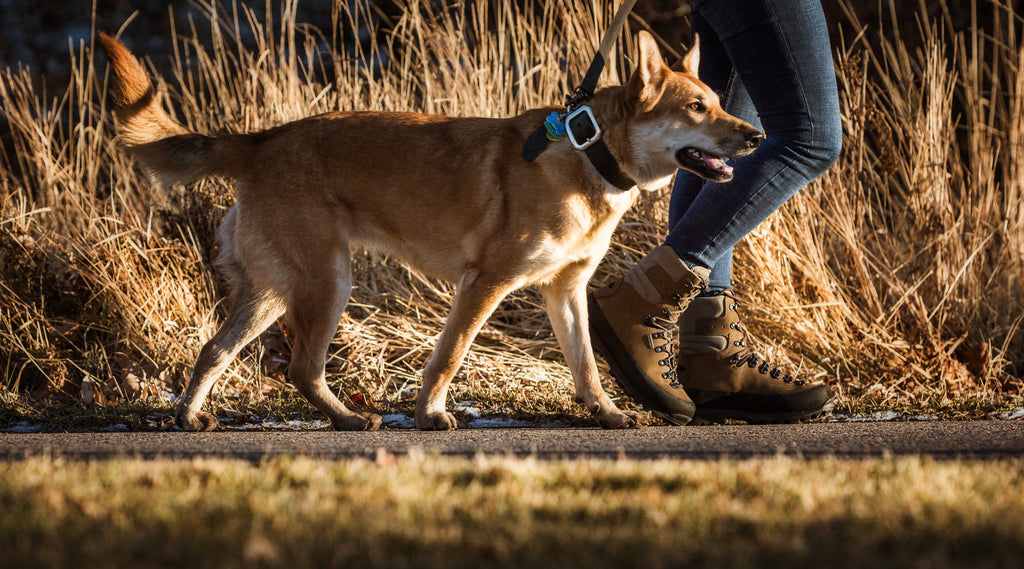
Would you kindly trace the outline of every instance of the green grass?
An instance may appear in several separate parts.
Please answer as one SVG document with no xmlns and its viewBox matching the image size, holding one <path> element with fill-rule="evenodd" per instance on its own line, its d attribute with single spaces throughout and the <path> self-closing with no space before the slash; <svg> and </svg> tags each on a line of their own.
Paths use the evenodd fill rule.
<svg viewBox="0 0 1024 569">
<path fill-rule="evenodd" d="M 79 462 L 45 458 L 0 463 L 0 561 L 3 567 L 378 567 L 392 569 L 407 567 L 762 567 L 895 568 L 1012 567 L 1024 556 L 1024 460 L 956 461 L 911 458 L 860 460 L 774 458 L 740 461 L 655 460 L 646 462 L 579 459 L 566 461 L 502 458 L 450 459 L 380 455 L 377 460 L 322 461 L 303 458 L 275 458 L 258 464 L 220 459 Z"/>
</svg>

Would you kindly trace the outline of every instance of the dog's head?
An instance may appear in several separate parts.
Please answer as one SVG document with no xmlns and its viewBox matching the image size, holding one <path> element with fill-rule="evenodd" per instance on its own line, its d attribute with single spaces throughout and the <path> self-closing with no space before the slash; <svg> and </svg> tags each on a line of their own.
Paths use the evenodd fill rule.
<svg viewBox="0 0 1024 569">
<path fill-rule="evenodd" d="M 627 83 L 627 97 L 633 108 L 633 115 L 629 123 L 629 137 L 633 152 L 652 179 L 670 175 L 678 168 L 683 168 L 711 181 L 724 182 L 732 180 L 733 172 L 723 159 L 750 154 L 764 138 L 763 133 L 749 124 L 725 112 L 716 93 L 699 80 L 697 73 L 700 55 L 699 40 L 695 38 L 694 45 L 678 64 L 671 68 L 666 65 L 652 36 L 644 31 L 639 34 L 639 64 Z"/>
</svg>

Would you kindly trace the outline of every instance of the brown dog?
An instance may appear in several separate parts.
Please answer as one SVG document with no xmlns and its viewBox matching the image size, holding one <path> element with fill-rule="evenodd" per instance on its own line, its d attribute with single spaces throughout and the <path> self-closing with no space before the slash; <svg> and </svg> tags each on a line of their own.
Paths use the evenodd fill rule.
<svg viewBox="0 0 1024 569">
<path fill-rule="evenodd" d="M 574 379 L 576 396 L 606 429 L 637 426 L 637 415 L 619 410 L 600 385 L 589 335 L 585 295 L 588 281 L 606 251 L 615 226 L 641 190 L 661 188 L 680 166 L 710 179 L 728 180 L 732 171 L 720 158 L 748 154 L 762 137 L 755 128 L 723 112 L 716 95 L 697 78 L 699 47 L 689 50 L 677 72 L 666 66 L 651 35 L 639 34 L 639 65 L 626 85 L 601 89 L 590 102 L 604 141 L 622 172 L 636 183 L 624 191 L 605 180 L 583 153 L 566 141 L 554 142 L 532 163 L 520 156 L 525 141 L 556 108 L 536 109 L 508 119 L 466 118 L 392 112 L 349 112 L 318 115 L 255 134 L 210 137 L 188 132 L 165 112 L 142 65 L 119 41 L 102 34 L 100 39 L 114 72 L 113 90 L 120 140 L 162 184 L 185 184 L 208 175 L 235 178 L 236 202 L 217 233 L 221 248 L 217 262 L 230 290 L 230 314 L 214 337 L 203 347 L 176 417 L 185 430 L 208 430 L 218 425 L 215 417 L 200 410 L 211 388 L 235 354 L 283 314 L 295 334 L 289 378 L 309 402 L 329 417 L 335 430 L 377 429 L 380 416 L 351 411 L 329 390 L 324 378 L 324 358 L 351 293 L 351 247 L 384 251 L 425 274 L 457 282 L 457 292 L 448 320 L 423 374 L 414 423 L 421 429 L 456 429 L 457 423 L 445 407 L 447 388 L 482 325 L 503 298 L 515 289 L 534 284 L 542 292 L 551 322 Z"/>
</svg>

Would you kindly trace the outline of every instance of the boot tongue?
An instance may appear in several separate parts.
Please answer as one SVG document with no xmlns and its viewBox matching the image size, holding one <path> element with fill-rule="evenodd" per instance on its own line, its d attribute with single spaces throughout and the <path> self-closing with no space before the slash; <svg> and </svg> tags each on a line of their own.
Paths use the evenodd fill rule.
<svg viewBox="0 0 1024 569">
<path fill-rule="evenodd" d="M 669 301 L 673 293 L 682 292 L 681 288 L 688 282 L 692 286 L 686 291 L 694 291 L 704 288 L 711 270 L 700 267 L 689 268 L 668 245 L 663 245 L 653 250 L 639 262 L 622 279 L 634 288 L 640 297 L 650 304 L 661 304 Z"/>
<path fill-rule="evenodd" d="M 727 350 L 729 346 L 728 328 L 723 328 L 722 322 L 726 314 L 729 299 L 720 294 L 711 296 L 699 296 L 691 301 L 679 320 L 679 337 L 678 341 L 680 352 L 683 356 L 692 356 L 704 353 L 718 353 Z"/>
<path fill-rule="evenodd" d="M 724 336 L 681 336 L 678 341 L 680 354 L 687 356 L 697 355 L 703 353 L 717 353 L 725 351 L 728 347 L 728 338 Z"/>
</svg>

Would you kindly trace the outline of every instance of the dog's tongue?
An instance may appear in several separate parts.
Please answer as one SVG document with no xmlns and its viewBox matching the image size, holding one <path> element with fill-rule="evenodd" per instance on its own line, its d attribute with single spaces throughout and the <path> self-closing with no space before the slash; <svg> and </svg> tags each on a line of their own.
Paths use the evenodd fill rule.
<svg viewBox="0 0 1024 569">
<path fill-rule="evenodd" d="M 703 152 L 698 151 L 700 157 L 704 162 L 707 165 L 712 169 L 718 172 L 731 175 L 733 172 L 733 168 L 725 163 L 722 159 Z"/>
</svg>

